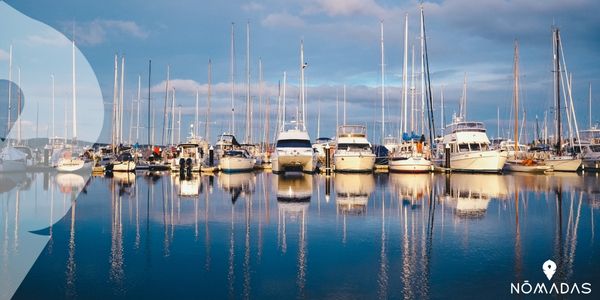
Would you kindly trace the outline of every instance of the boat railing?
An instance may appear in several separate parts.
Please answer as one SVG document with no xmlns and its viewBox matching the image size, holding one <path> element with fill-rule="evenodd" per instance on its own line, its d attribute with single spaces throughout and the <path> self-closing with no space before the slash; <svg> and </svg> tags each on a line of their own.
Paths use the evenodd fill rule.
<svg viewBox="0 0 600 300">
<path fill-rule="evenodd" d="M 342 125 L 338 127 L 337 136 L 340 137 L 366 137 L 366 126 L 362 125 Z"/>
<path fill-rule="evenodd" d="M 450 134 L 460 132 L 480 132 L 485 133 L 486 131 L 484 124 L 480 122 L 459 122 L 461 123 L 456 123 L 448 125 L 445 130 L 445 134 Z"/>
</svg>

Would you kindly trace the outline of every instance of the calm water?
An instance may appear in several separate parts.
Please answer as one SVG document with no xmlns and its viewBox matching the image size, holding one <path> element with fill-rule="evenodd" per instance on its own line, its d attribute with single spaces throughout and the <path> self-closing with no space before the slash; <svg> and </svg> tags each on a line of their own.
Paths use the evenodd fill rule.
<svg viewBox="0 0 600 300">
<path fill-rule="evenodd" d="M 594 175 L 561 174 L 549 175 L 470 175 L 335 174 L 330 180 L 320 175 L 279 176 L 268 173 L 197 176 L 183 180 L 170 175 L 154 176 L 138 173 L 111 178 L 93 177 L 86 183 L 73 175 L 67 179 L 49 175 L 29 186 L 13 186 L 9 192 L 21 191 L 20 204 L 2 197 L 3 257 L 25 251 L 17 228 L 21 222 L 38 225 L 35 236 L 45 237 L 39 256 L 14 295 L 15 299 L 68 298 L 200 298 L 211 299 L 234 298 L 489 298 L 510 297 L 510 282 L 548 282 L 540 267 L 548 258 L 557 262 L 558 271 L 553 280 L 559 282 L 588 282 L 600 289 L 600 245 L 595 232 L 600 224 L 600 178 Z M 35 212 L 28 222 L 23 215 L 27 209 Z"/>
</svg>

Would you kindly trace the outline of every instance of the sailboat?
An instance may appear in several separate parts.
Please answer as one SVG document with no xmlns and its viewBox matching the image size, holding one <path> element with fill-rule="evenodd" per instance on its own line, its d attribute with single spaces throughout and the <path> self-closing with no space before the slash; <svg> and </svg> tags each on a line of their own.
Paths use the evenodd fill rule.
<svg viewBox="0 0 600 300">
<path fill-rule="evenodd" d="M 517 41 L 515 41 L 514 56 L 514 66 L 513 70 L 514 82 L 513 95 L 515 116 L 514 123 L 514 144 L 513 156 L 507 159 L 504 170 L 516 172 L 541 173 L 553 171 L 551 167 L 531 158 L 523 157 L 524 153 L 520 156 L 519 133 L 518 115 L 519 107 L 519 46 Z"/>
<path fill-rule="evenodd" d="M 554 72 L 555 78 L 554 82 L 556 91 L 555 96 L 557 108 L 556 147 L 555 152 L 550 154 L 548 158 L 544 160 L 546 164 L 552 167 L 554 171 L 571 172 L 575 172 L 582 166 L 582 159 L 574 154 L 568 154 L 563 152 L 564 145 L 561 136 L 562 131 L 561 114 L 561 100 L 560 91 L 562 69 L 560 64 L 562 45 L 558 28 L 554 28 L 553 33 L 553 40 L 554 52 L 553 56 L 554 60 Z M 570 92 L 570 82 L 568 79 L 567 81 L 569 88 L 569 94 Z M 571 111 L 567 111 L 567 114 L 571 115 Z"/>
<path fill-rule="evenodd" d="M 276 148 L 272 156 L 272 169 L 274 173 L 279 173 L 294 170 L 311 173 L 315 171 L 316 163 L 316 157 L 313 151 L 310 138 L 306 129 L 305 116 L 305 108 L 304 69 L 308 66 L 304 61 L 304 51 L 303 42 L 301 42 L 300 61 L 301 78 L 300 99 L 298 106 L 298 111 L 301 112 L 301 120 L 299 117 L 293 122 L 286 124 L 285 111 L 285 100 L 286 73 L 284 73 L 283 96 L 283 109 L 280 127 L 277 135 Z"/>
<path fill-rule="evenodd" d="M 401 172 L 418 173 L 433 171 L 433 165 L 430 159 L 430 148 L 426 145 L 424 134 L 420 135 L 414 134 L 402 133 L 401 142 L 396 151 L 391 156 L 389 162 L 389 170 L 393 172 Z M 408 16 L 405 16 L 405 23 L 404 57 L 403 76 L 403 91 L 402 104 L 404 107 L 404 124 L 403 128 L 407 130 L 408 84 L 407 80 L 408 58 Z M 425 97 L 426 93 L 425 88 L 425 60 L 426 56 L 424 19 L 423 8 L 421 5 L 420 14 L 421 15 L 420 22 L 421 34 L 420 38 L 421 42 L 421 95 L 422 107 L 424 107 Z M 414 63 L 414 50 L 413 52 L 413 65 Z M 425 130 L 424 126 L 422 126 L 421 130 Z"/>
<path fill-rule="evenodd" d="M 73 144 L 70 149 L 63 151 L 55 167 L 58 172 L 82 172 L 91 171 L 93 162 L 85 158 L 75 155 L 75 149 L 77 141 L 77 109 L 76 88 L 75 45 L 74 39 L 72 42 L 72 117 L 73 135 L 72 140 Z"/>
</svg>

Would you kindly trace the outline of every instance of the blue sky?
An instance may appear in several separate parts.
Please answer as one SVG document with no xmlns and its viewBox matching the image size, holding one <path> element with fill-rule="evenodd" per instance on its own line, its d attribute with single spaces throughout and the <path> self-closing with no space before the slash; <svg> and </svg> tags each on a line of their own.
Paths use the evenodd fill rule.
<svg viewBox="0 0 600 300">
<path fill-rule="evenodd" d="M 383 19 L 385 28 L 387 125 L 386 132 L 395 132 L 401 83 L 403 28 L 403 15 L 408 12 L 410 25 L 409 42 L 418 48 L 418 3 L 414 1 L 333 0 L 279 1 L 194 1 L 189 0 L 159 1 L 44 1 L 23 0 L 6 2 L 26 15 L 50 25 L 70 37 L 74 22 L 77 44 L 95 71 L 106 103 L 112 102 L 114 53 L 126 55 L 126 102 L 135 95 L 138 74 L 142 75 L 143 86 L 147 86 L 147 61 L 153 59 L 152 104 L 162 112 L 166 66 L 170 64 L 178 101 L 184 107 L 183 128 L 193 119 L 195 89 L 200 88 L 202 110 L 206 102 L 207 62 L 213 60 L 213 96 L 212 137 L 228 128 L 230 23 L 235 21 L 236 47 L 236 103 L 238 136 L 243 134 L 245 54 L 245 24 L 250 21 L 252 94 L 257 100 L 258 58 L 262 59 L 266 89 L 265 96 L 271 96 L 272 108 L 276 100 L 277 85 L 284 71 L 288 71 L 288 103 L 294 102 L 299 74 L 299 43 L 302 38 L 305 44 L 309 128 L 314 139 L 316 132 L 316 118 L 319 98 L 321 102 L 322 120 L 321 136 L 334 135 L 336 90 L 347 84 L 348 122 L 373 125 L 373 119 L 380 116 L 380 68 L 379 21 Z M 574 98 L 580 127 L 588 127 L 588 83 L 600 90 L 600 64 L 597 60 L 600 53 L 600 20 L 595 14 L 600 8 L 600 2 L 588 0 L 562 1 L 491 1 L 448 0 L 424 2 L 432 80 L 437 110 L 440 86 L 445 85 L 446 119 L 455 111 L 461 94 L 463 75 L 467 73 L 469 119 L 485 120 L 492 136 L 496 136 L 496 108 L 500 107 L 502 123 L 508 128 L 512 95 L 512 71 L 513 39 L 519 39 L 521 51 L 522 96 L 530 123 L 552 106 L 551 55 L 551 27 L 553 23 L 560 26 L 568 68 L 574 78 Z M 6 50 L 0 46 L 0 70 L 6 70 Z M 102 141 L 109 137 L 110 123 L 106 113 Z M 159 136 L 163 126 L 159 118 L 157 124 Z M 378 140 L 378 128 L 373 140 Z"/>
</svg>

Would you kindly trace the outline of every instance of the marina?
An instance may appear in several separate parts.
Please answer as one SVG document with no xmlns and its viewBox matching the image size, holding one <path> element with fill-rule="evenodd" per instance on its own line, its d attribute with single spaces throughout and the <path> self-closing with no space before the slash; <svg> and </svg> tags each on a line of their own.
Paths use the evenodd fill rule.
<svg viewBox="0 0 600 300">
<path fill-rule="evenodd" d="M 532 297 L 594 298 L 593 288 L 600 285 L 600 245 L 595 234 L 600 223 L 600 122 L 592 87 L 599 84 L 598 43 L 588 35 L 600 29 L 588 14 L 600 5 L 586 3 L 567 8 L 557 4 L 534 5 L 510 2 L 469 3 L 469 10 L 458 0 L 398 4 L 391 1 L 301 1 L 297 3 L 229 2 L 158 4 L 139 6 L 106 4 L 55 3 L 51 10 L 47 3 L 0 1 L 0 299 L 487 299 Z"/>
</svg>

